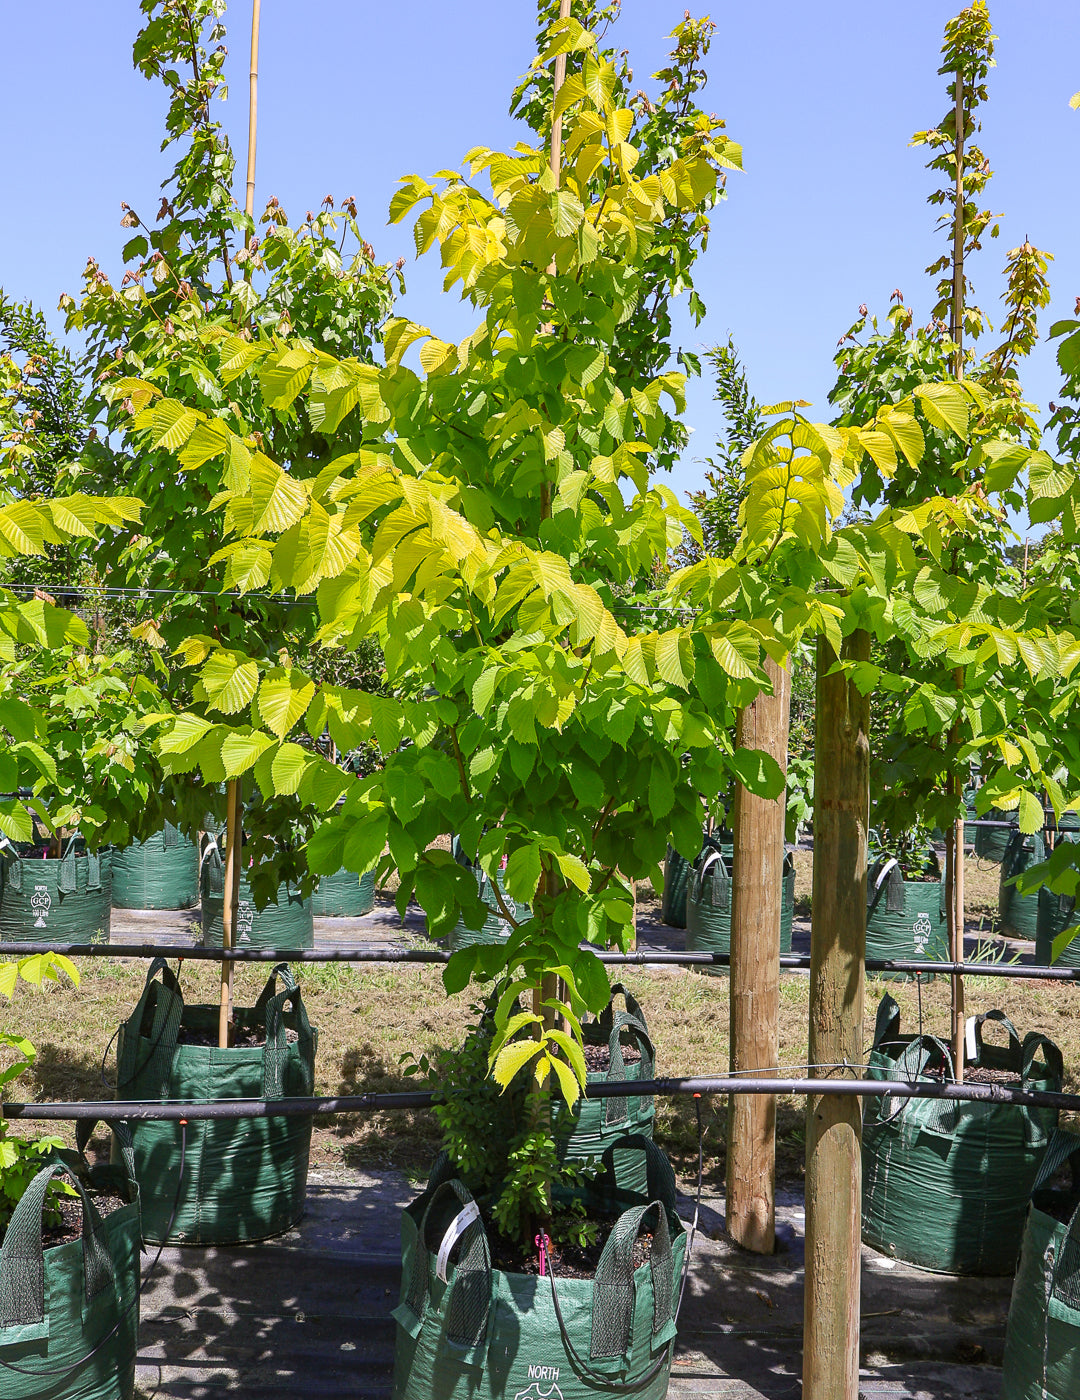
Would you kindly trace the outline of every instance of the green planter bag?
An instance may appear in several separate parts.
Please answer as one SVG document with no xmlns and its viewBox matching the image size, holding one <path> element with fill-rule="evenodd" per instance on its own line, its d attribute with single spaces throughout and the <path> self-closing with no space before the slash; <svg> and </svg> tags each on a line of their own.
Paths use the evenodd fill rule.
<svg viewBox="0 0 1080 1400">
<path fill-rule="evenodd" d="M 127 1172 L 112 1166 L 89 1168 L 89 1186 L 118 1194 L 127 1203 L 102 1217 L 78 1174 L 65 1161 L 54 1160 L 36 1173 L 13 1212 L 0 1249 L 0 1400 L 130 1400 L 134 1390 L 139 1312 L 139 1257 L 141 1242 L 138 1188 Z M 82 1202 L 82 1239 L 48 1247 L 42 1240 L 42 1210 L 48 1184 L 59 1172 L 68 1174 Z"/>
<path fill-rule="evenodd" d="M 1035 963 L 1042 966 L 1080 967 L 1080 916 L 1077 912 L 1075 898 L 1064 894 L 1056 894 L 1044 886 L 1037 891 L 1038 901 L 1036 931 Z M 1057 958 L 1053 958 L 1053 943 L 1067 928 L 1076 930 L 1073 940 L 1064 947 Z"/>
<path fill-rule="evenodd" d="M 261 911 L 256 908 L 246 876 L 241 873 L 235 941 L 236 946 L 250 946 L 284 951 L 309 949 L 314 946 L 312 900 L 303 898 L 298 890 L 284 883 L 279 887 L 277 903 L 270 903 Z M 201 909 L 202 942 L 204 946 L 221 947 L 223 942 L 224 866 L 216 841 L 210 838 L 204 852 L 201 885 L 202 894 Z"/>
<path fill-rule="evenodd" d="M 135 1173 L 143 1194 L 143 1231 L 146 1241 L 191 1244 L 232 1244 L 264 1239 L 281 1233 L 299 1221 L 304 1211 L 312 1121 L 310 1116 L 193 1121 L 187 1126 L 184 1171 L 180 1177 L 181 1129 L 175 1121 L 133 1123 Z M 312 1094 L 317 1034 L 308 1021 L 301 994 L 286 963 L 274 968 L 254 1008 L 234 1008 L 237 1034 L 265 1033 L 265 1044 L 218 1049 L 218 1005 L 185 1005 L 179 984 L 162 958 L 152 962 L 141 998 L 119 1033 L 117 1099 L 187 1102 L 198 1100 L 274 1099 Z M 197 1035 L 202 1043 L 179 1043 L 182 1030 Z M 166 1234 L 175 1201 L 173 1228 Z"/>
<path fill-rule="evenodd" d="M 661 903 L 661 922 L 671 927 L 687 928 L 687 901 L 690 876 L 693 865 L 669 844 L 666 853 L 664 871 L 664 891 Z M 722 851 L 730 860 L 733 848 L 730 843 L 724 844 L 714 834 L 704 833 L 699 860 L 712 849 Z"/>
<path fill-rule="evenodd" d="M 949 955 L 944 881 L 940 874 L 936 881 L 906 881 L 896 858 L 882 857 L 870 867 L 867 877 L 867 906 L 866 957 L 871 958 L 912 960 L 947 960 Z M 889 980 L 910 980 L 912 973 L 871 973 Z M 938 860 L 930 853 L 936 868 Z"/>
<path fill-rule="evenodd" d="M 999 909 L 1002 932 L 1008 936 L 1033 941 L 1036 937 L 1039 904 L 1037 891 L 1022 895 L 1009 881 L 1030 866 L 1042 862 L 1046 857 L 1045 843 L 1040 833 L 1028 835 L 1015 831 L 1011 836 L 1001 863 L 999 890 Z"/>
<path fill-rule="evenodd" d="M 654 1119 L 654 1099 L 650 1096 L 626 1098 L 580 1099 L 573 1112 L 567 1109 L 564 1101 L 559 1099 L 553 1124 L 562 1161 L 591 1161 L 600 1158 L 613 1143 L 629 1134 L 652 1139 Z M 591 1084 L 652 1079 L 655 1072 L 655 1053 L 640 1005 L 620 983 L 613 987 L 612 999 L 600 1017 L 583 1023 L 585 1046 L 608 1046 L 610 1061 L 608 1069 L 588 1072 L 586 1081 Z M 646 1191 L 646 1158 L 641 1152 L 617 1153 L 613 1168 L 619 1187 L 637 1193 Z M 624 1051 L 633 1046 L 641 1058 L 627 1062 Z M 613 1004 L 617 995 L 623 996 L 625 1011 L 617 1012 Z"/>
<path fill-rule="evenodd" d="M 0 860 L 0 941 L 47 942 L 108 942 L 110 936 L 112 893 L 112 852 L 108 847 L 96 853 L 87 853 L 77 835 L 71 837 L 62 858 L 36 858 L 7 846 Z"/>
<path fill-rule="evenodd" d="M 731 937 L 732 859 L 730 848 L 704 850 L 691 871 L 687 901 L 686 950 L 729 954 Z M 794 908 L 795 872 L 792 854 L 788 852 L 784 857 L 781 913 L 780 952 L 784 954 L 791 952 Z M 727 969 L 715 968 L 706 970 L 725 973 Z"/>
<path fill-rule="evenodd" d="M 112 857 L 112 907 L 126 909 L 181 910 L 192 908 L 199 902 L 199 857 L 196 845 L 167 822 L 164 830 L 148 839 L 114 851 Z"/>
<path fill-rule="evenodd" d="M 356 917 L 366 915 L 373 909 L 375 900 L 375 883 L 373 870 L 358 878 L 355 873 L 342 870 L 333 875 L 322 877 L 312 896 L 312 914 L 316 917 Z"/>
<path fill-rule="evenodd" d="M 435 1181 L 402 1214 L 402 1277 L 400 1301 L 393 1314 L 398 1323 L 392 1396 L 396 1400 L 592 1400 L 599 1393 L 631 1393 L 640 1400 L 664 1400 L 668 1389 L 675 1319 L 686 1239 L 675 1209 L 675 1179 L 662 1154 L 643 1138 L 632 1145 L 651 1155 L 650 1192 L 622 1210 L 604 1248 L 593 1280 L 509 1273 L 493 1266 L 484 1223 L 467 1189 L 458 1179 Z M 642 1224 L 653 1229 L 650 1259 L 633 1269 L 633 1243 Z M 601 1192 L 590 1199 L 604 1210 L 612 1201 Z"/>
<path fill-rule="evenodd" d="M 1011 836 L 1015 830 L 1016 816 L 992 807 L 985 815 L 984 820 L 993 821 L 1010 821 L 1014 824 L 1012 830 L 1008 827 L 976 827 L 974 842 L 974 852 L 977 857 L 998 863 L 1003 860 Z"/>
<path fill-rule="evenodd" d="M 1016 1266 L 1028 1200 L 1048 1142 L 1057 1125 L 1057 1110 L 946 1100 L 889 1099 L 867 1099 L 863 1122 L 863 1240 L 879 1251 L 933 1272 L 1008 1276 Z M 976 1066 L 1014 1072 L 1024 1088 L 1061 1092 L 1062 1058 L 1057 1046 L 1037 1032 L 1029 1032 L 1022 1045 L 1013 1026 L 999 1010 L 975 1018 Z M 870 1079 L 937 1082 L 954 1078 L 951 1050 L 936 1037 L 900 1035 L 900 1010 L 891 996 L 882 997 L 867 1074 Z M 1009 1033 L 1008 1048 L 983 1043 L 982 1030 L 987 1019 L 1001 1023 Z"/>
<path fill-rule="evenodd" d="M 1080 1138 L 1060 1131 L 1054 1135 L 1035 1186 L 1023 1236 L 1020 1260 L 1012 1291 L 1003 1362 L 1003 1400 L 1075 1400 L 1080 1394 L 1080 1183 L 1077 1172 Z M 1072 1172 L 1072 1191 L 1050 1190 L 1044 1185 L 1067 1160 Z"/>
</svg>

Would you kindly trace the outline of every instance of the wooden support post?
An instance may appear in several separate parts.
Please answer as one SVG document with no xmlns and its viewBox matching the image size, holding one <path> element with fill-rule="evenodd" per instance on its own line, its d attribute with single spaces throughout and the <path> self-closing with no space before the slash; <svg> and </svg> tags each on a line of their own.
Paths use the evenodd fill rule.
<svg viewBox="0 0 1080 1400">
<path fill-rule="evenodd" d="M 786 798 L 783 792 L 775 801 L 756 797 L 736 784 L 734 803 L 734 857 L 730 957 L 730 1073 L 769 1072 L 778 1063 L 779 965 Z M 769 1096 L 731 1095 L 728 1104 L 726 1206 L 727 1231 L 736 1244 L 759 1253 L 771 1254 L 775 1246 L 775 1099 Z M 790 672 L 767 657 L 764 667 L 772 684 L 772 695 L 763 694 L 738 714 L 736 745 L 769 753 L 786 774 L 791 684 Z"/>
<path fill-rule="evenodd" d="M 843 1070 L 812 1067 L 862 1063 L 867 845 L 869 814 L 869 702 L 843 674 L 828 674 L 838 659 L 827 639 L 818 638 L 816 702 L 814 853 L 809 1040 L 810 1077 L 829 1077 Z M 857 1400 L 859 1365 L 861 1212 L 861 1104 L 858 1098 L 821 1095 L 807 1100 L 803 1400 Z M 845 640 L 841 656 L 848 661 L 869 658 L 869 634 L 858 631 Z"/>
<path fill-rule="evenodd" d="M 234 947 L 242 863 L 242 781 L 235 778 L 227 783 L 226 842 L 223 901 L 223 949 L 227 951 Z M 261 0 L 252 0 L 252 21 L 249 78 L 249 118 L 245 212 L 253 216 L 256 164 L 257 92 Z M 221 968 L 219 1016 L 219 1048 L 228 1047 L 232 1030 L 233 986 L 233 962 L 223 960 Z"/>
<path fill-rule="evenodd" d="M 234 948 L 242 864 L 242 780 L 234 779 L 227 783 L 226 846 L 224 868 L 223 914 L 223 950 L 227 951 Z M 219 1019 L 219 1048 L 229 1046 L 232 1024 L 233 961 L 223 960 L 221 968 Z"/>
</svg>

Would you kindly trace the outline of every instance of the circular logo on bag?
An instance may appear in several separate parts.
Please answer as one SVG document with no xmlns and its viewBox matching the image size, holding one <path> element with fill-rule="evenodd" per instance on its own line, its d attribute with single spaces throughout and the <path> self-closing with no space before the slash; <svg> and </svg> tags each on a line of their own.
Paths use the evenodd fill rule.
<svg viewBox="0 0 1080 1400">
<path fill-rule="evenodd" d="M 925 945 L 929 939 L 932 932 L 932 926 L 929 916 L 923 912 L 918 915 L 913 924 L 914 942 L 921 947 Z"/>
<path fill-rule="evenodd" d="M 254 906 L 249 901 L 240 901 L 237 910 L 237 936 L 239 940 L 250 940 L 255 914 Z"/>
<path fill-rule="evenodd" d="M 47 886 L 37 885 L 31 898 L 31 908 L 35 916 L 34 927 L 45 928 L 52 901 Z"/>
</svg>

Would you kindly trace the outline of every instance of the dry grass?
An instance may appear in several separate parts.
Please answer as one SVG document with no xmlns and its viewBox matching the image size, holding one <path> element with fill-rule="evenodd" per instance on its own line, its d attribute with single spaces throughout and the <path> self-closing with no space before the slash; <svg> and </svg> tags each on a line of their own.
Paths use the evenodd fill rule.
<svg viewBox="0 0 1080 1400">
<path fill-rule="evenodd" d="M 316 1093 L 350 1093 L 413 1086 L 401 1073 L 398 1060 L 405 1051 L 418 1053 L 459 1040 L 469 1020 L 467 998 L 446 998 L 437 968 L 412 966 L 364 967 L 332 964 L 300 970 L 309 1017 L 319 1032 Z M 15 1007 L 5 1007 L 5 1028 L 16 1027 L 40 1048 L 34 1072 L 8 1088 L 8 1097 L 66 1100 L 110 1097 L 100 1078 L 101 1058 L 111 1034 L 138 1001 L 145 965 L 96 959 L 84 964 L 81 988 L 19 989 Z M 720 1075 L 727 1071 L 729 1014 L 727 978 L 678 969 L 628 971 L 624 980 L 643 1004 L 657 1047 L 659 1074 Z M 315 1134 L 313 1161 L 320 1165 L 393 1166 L 423 1173 L 437 1146 L 437 1129 L 429 1112 L 387 1112 L 320 1121 Z M 1041 1029 L 1062 1048 L 1066 1063 L 1066 1087 L 1075 1091 L 1080 1046 L 1080 1025 L 1075 988 L 1000 978 L 968 981 L 968 1013 L 1000 1006 L 1023 1034 Z M 808 977 L 789 973 L 781 979 L 780 1063 L 801 1074 L 807 1057 Z M 658 1102 L 657 1135 L 685 1174 L 694 1169 L 697 1139 L 692 1102 L 681 1099 Z M 792 1182 L 802 1171 L 803 1111 L 801 1100 L 779 1099 L 777 1109 L 780 1173 Z M 869 1047 L 878 1001 L 886 989 L 899 1001 L 905 1030 L 918 1028 L 917 994 L 913 983 L 867 984 L 864 1044 Z M 713 1099 L 704 1106 L 709 1177 L 723 1177 L 725 1101 Z M 925 1030 L 947 1035 L 949 986 L 944 978 L 922 991 Z M 188 1001 L 217 1001 L 216 967 L 188 962 L 182 972 Z M 256 968 L 236 968 L 236 999 L 253 1005 L 264 979 Z M 28 1122 L 15 1130 L 29 1134 L 38 1126 Z M 110 1056 L 107 1077 L 112 1080 L 115 1062 Z"/>
</svg>

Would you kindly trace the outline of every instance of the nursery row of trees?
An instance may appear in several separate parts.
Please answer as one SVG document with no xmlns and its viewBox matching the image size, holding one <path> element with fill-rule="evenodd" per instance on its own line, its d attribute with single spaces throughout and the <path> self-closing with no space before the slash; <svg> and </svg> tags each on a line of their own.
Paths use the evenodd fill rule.
<svg viewBox="0 0 1080 1400">
<path fill-rule="evenodd" d="M 839 1040 L 811 1037 L 811 1060 L 860 1059 L 861 973 L 844 988 L 865 881 L 870 711 L 882 717 L 880 821 L 956 828 L 971 762 L 981 768 L 980 809 L 1015 810 L 1025 832 L 1080 802 L 1076 703 L 1080 624 L 1070 600 L 1077 567 L 1080 321 L 1055 326 L 1066 379 L 1051 457 L 1017 377 L 1048 295 L 1045 255 L 1026 242 L 1007 256 L 1003 339 L 985 356 L 972 347 L 989 322 L 972 300 L 967 268 L 993 220 L 979 205 L 990 167 L 974 143 L 994 46 L 985 5 L 975 2 L 948 26 L 943 58 L 950 110 L 926 133 L 947 247 L 932 269 L 939 301 L 926 328 L 898 301 L 883 328 L 863 313 L 840 347 L 833 423 L 811 422 L 798 401 L 757 406 L 730 345 L 710 354 L 732 429 L 690 510 L 657 477 L 686 445 L 685 382 L 698 363 L 672 346 L 671 301 L 684 290 L 702 319 L 691 271 L 741 149 L 698 103 L 714 26 L 689 17 L 674 30 L 672 56 L 647 97 L 605 37 L 618 7 L 542 0 L 537 57 L 512 98 L 532 136 L 509 152 L 474 146 L 458 170 L 404 178 L 389 207 L 475 315 L 477 328 L 457 343 L 393 311 L 403 269 L 378 263 L 348 201 L 328 200 L 295 226 L 273 198 L 257 220 L 234 200 L 235 161 L 216 114 L 225 53 L 220 0 L 145 0 L 135 62 L 169 90 L 166 142 L 178 155 L 156 216 L 124 206 L 123 273 L 88 262 L 81 295 L 60 300 L 86 351 L 76 365 L 46 339 L 40 320 L 4 302 L 1 551 L 13 561 L 0 601 L 0 724 L 5 732 L 0 829 L 11 841 L 78 826 L 91 845 L 146 836 L 168 818 L 193 831 L 237 781 L 261 797 L 244 819 L 257 898 L 306 873 L 397 871 L 401 910 L 415 895 L 435 936 L 483 916 L 474 877 L 434 842 L 453 833 L 529 912 L 504 944 L 462 948 L 446 967 L 447 991 L 502 980 L 491 1072 L 503 1086 L 524 1074 L 538 1122 L 555 1089 L 573 1103 L 585 1078 L 580 1016 L 608 1003 L 608 976 L 587 943 L 626 948 L 633 933 L 634 881 L 660 882 L 666 842 L 695 857 L 701 842 L 701 797 L 729 786 L 771 802 L 785 786 L 779 757 L 736 741 L 738 721 L 797 656 L 816 654 L 818 750 L 815 860 L 816 1026 L 838 1012 Z M 810 1105 L 809 1187 L 831 1175 L 858 1132 L 857 1107 Z M 1013 565 L 1010 512 L 1051 527 L 1050 540 L 1024 572 Z M 371 748 L 370 772 L 348 773 L 317 747 L 326 733 L 339 752 Z M 962 938 L 962 885 L 955 834 L 950 844 L 953 934 Z M 1054 852 L 1054 887 L 1075 891 L 1077 847 Z M 836 1369 L 813 1380 L 809 1395 L 839 1395 Z M 850 1301 L 819 1299 L 826 1328 Z M 61 605 L 76 595 L 89 621 Z"/>
</svg>

